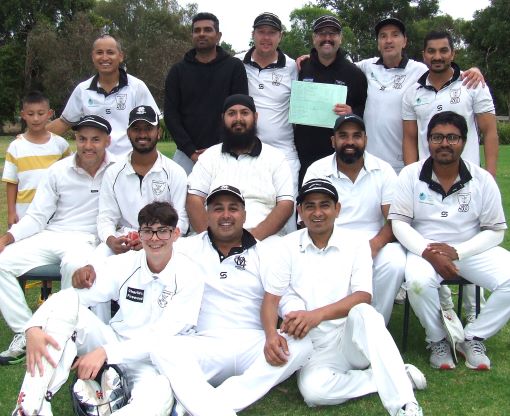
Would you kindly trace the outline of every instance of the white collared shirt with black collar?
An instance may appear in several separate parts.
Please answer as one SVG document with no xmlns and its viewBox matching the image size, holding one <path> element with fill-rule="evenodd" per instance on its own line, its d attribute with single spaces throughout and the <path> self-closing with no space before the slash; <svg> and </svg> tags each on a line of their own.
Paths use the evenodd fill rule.
<svg viewBox="0 0 510 416">
<path fill-rule="evenodd" d="M 479 141 L 476 119 L 476 115 L 487 113 L 495 114 L 495 107 L 488 87 L 484 87 L 480 84 L 475 88 L 467 88 L 463 83 L 460 77 L 461 73 L 460 68 L 452 61 L 453 75 L 438 91 L 430 84 L 428 77 L 429 73 L 425 73 L 417 82 L 409 87 L 403 96 L 402 109 L 402 120 L 416 121 L 418 129 L 418 147 L 420 160 L 428 158 L 430 154 L 428 149 L 427 132 L 427 127 L 430 120 L 435 114 L 445 111 L 453 111 L 465 117 L 468 127 L 468 133 L 466 143 L 462 155 L 463 159 L 478 165 L 480 164 Z"/>
<path fill-rule="evenodd" d="M 432 241 L 444 242 L 450 244 L 460 243 L 468 240 L 484 229 L 495 230 L 503 230 L 507 228 L 501 201 L 499 189 L 493 177 L 486 171 L 468 161 L 460 160 L 459 174 L 456 182 L 448 192 L 444 191 L 440 185 L 432 167 L 432 159 L 428 158 L 405 167 L 399 176 L 388 218 L 407 222 L 426 239 Z"/>
</svg>

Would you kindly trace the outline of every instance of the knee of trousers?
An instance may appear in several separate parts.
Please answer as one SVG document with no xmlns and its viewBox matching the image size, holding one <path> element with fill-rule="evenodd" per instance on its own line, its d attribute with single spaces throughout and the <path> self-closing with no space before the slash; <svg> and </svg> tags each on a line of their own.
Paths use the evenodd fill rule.
<svg viewBox="0 0 510 416">
<path fill-rule="evenodd" d="M 69 338 L 75 330 L 77 324 L 80 305 L 78 294 L 74 288 L 68 288 L 58 292 L 46 300 L 34 314 L 37 322 L 46 321 L 42 329 L 46 332 L 60 335 Z"/>
<path fill-rule="evenodd" d="M 366 303 L 360 303 L 351 308 L 347 317 L 348 321 L 363 322 L 367 322 L 365 321 L 374 322 L 381 321 L 384 326 L 384 317 L 372 306 Z"/>
<path fill-rule="evenodd" d="M 166 416 L 170 414 L 174 402 L 173 393 L 168 379 L 162 375 L 156 375 L 156 376 L 141 380 L 134 386 L 132 398 L 132 407 L 143 411 L 140 414 L 151 416 Z"/>
<path fill-rule="evenodd" d="M 406 260 L 406 254 L 402 246 L 398 243 L 390 243 L 383 247 L 374 260 L 374 269 L 384 269 L 403 276 L 405 270 Z"/>
<path fill-rule="evenodd" d="M 316 367 L 309 365 L 302 368 L 299 373 L 297 380 L 299 390 L 305 402 L 309 406 L 316 406 L 326 404 L 325 400 L 328 392 L 326 387 L 329 381 L 336 376 L 333 370 L 326 366 Z"/>
</svg>

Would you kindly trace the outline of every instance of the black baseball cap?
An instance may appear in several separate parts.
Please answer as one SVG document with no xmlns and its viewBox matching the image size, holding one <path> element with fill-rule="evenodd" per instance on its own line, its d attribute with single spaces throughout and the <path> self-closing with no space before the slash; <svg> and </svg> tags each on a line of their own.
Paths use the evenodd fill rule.
<svg viewBox="0 0 510 416">
<path fill-rule="evenodd" d="M 159 117 L 151 106 L 146 106 L 142 105 L 136 107 L 132 109 L 129 115 L 129 119 L 128 128 L 137 121 L 144 121 L 156 127 L 159 123 Z"/>
<path fill-rule="evenodd" d="M 275 14 L 267 12 L 264 12 L 255 18 L 253 25 L 254 29 L 260 26 L 267 25 L 273 27 L 279 31 L 282 31 L 282 25 L 280 19 Z"/>
<path fill-rule="evenodd" d="M 377 39 L 379 32 L 381 28 L 387 25 L 393 25 L 399 28 L 402 34 L 406 36 L 406 28 L 403 22 L 397 18 L 389 17 L 391 18 L 386 18 L 378 22 L 375 27 L 375 34 Z"/>
<path fill-rule="evenodd" d="M 366 131 L 365 126 L 365 124 L 362 118 L 355 114 L 351 113 L 352 114 L 345 114 L 347 115 L 340 116 L 336 119 L 333 131 L 336 132 L 341 126 L 342 125 L 347 122 L 352 122 L 357 124 L 364 130 L 362 131 Z"/>
<path fill-rule="evenodd" d="M 233 186 L 229 185 L 221 185 L 210 192 L 206 199 L 206 205 L 209 205 L 216 197 L 220 195 L 225 194 L 231 195 L 235 197 L 243 203 L 243 205 L 245 204 L 245 200 L 240 190 L 237 188 Z"/>
<path fill-rule="evenodd" d="M 103 131 L 110 135 L 112 129 L 110 124 L 107 120 L 100 116 L 94 115 L 88 115 L 81 117 L 78 122 L 72 126 L 72 130 L 76 131 L 83 127 L 93 127 Z"/>
<path fill-rule="evenodd" d="M 331 197 L 336 204 L 339 198 L 338 193 L 334 185 L 327 179 L 320 178 L 316 178 L 310 180 L 303 184 L 299 192 L 298 196 L 296 200 L 297 204 L 301 204 L 304 200 L 306 195 L 313 193 L 321 193 Z"/>
<path fill-rule="evenodd" d="M 335 17 L 331 15 L 324 15 L 314 20 L 312 28 L 314 33 L 315 32 L 321 28 L 330 27 L 334 28 L 341 32 L 342 27 L 339 20 Z"/>
</svg>

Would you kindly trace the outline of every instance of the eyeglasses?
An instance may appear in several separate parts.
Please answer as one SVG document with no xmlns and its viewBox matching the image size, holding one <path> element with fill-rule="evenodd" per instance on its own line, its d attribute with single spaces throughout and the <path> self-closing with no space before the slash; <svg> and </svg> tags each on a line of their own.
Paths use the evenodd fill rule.
<svg viewBox="0 0 510 416">
<path fill-rule="evenodd" d="M 440 133 L 434 133 L 429 135 L 429 140 L 434 144 L 441 144 L 445 138 L 446 139 L 447 143 L 453 145 L 458 144 L 459 142 L 462 137 L 461 135 L 453 134 L 449 134 L 445 135 Z"/>
<path fill-rule="evenodd" d="M 315 32 L 316 35 L 320 37 L 326 37 L 328 36 L 333 37 L 338 36 L 340 32 L 336 31 L 329 31 L 323 30 L 325 31 L 319 31 Z"/>
<path fill-rule="evenodd" d="M 175 229 L 167 228 L 160 228 L 156 230 L 152 230 L 151 228 L 143 228 L 139 229 L 139 236 L 141 240 L 146 241 L 151 240 L 154 234 L 156 234 L 157 238 L 160 240 L 166 240 L 170 239 L 171 236 L 174 230 Z"/>
</svg>

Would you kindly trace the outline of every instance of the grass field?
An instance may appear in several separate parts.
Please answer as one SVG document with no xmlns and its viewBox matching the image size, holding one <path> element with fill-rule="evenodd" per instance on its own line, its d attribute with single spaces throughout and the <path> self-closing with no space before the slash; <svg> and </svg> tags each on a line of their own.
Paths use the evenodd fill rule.
<svg viewBox="0 0 510 416">
<path fill-rule="evenodd" d="M 426 415 L 492 415 L 501 416 L 510 414 L 510 390 L 509 386 L 510 370 L 510 323 L 500 332 L 485 343 L 492 362 L 492 369 L 488 372 L 476 372 L 468 370 L 461 361 L 455 370 L 446 372 L 431 369 L 428 364 L 428 352 L 425 348 L 424 332 L 416 318 L 412 315 L 408 351 L 404 356 L 404 361 L 412 363 L 420 368 L 426 374 L 428 382 L 428 389 L 417 393 L 417 398 L 422 406 Z M 294 377 L 275 388 L 263 399 L 241 413 L 245 415 L 297 416 L 316 415 L 352 415 L 371 416 L 387 414 L 381 404 L 377 395 L 361 398 L 340 406 L 309 408 L 305 405 L 297 389 Z M 14 406 L 23 376 L 24 370 L 22 365 L 0 367 L 0 416 L 10 414 Z M 502 192 L 504 207 L 507 218 L 510 214 L 510 146 L 501 146 L 497 180 Z M 65 416 L 72 415 L 67 386 L 64 386 L 53 401 L 54 416 Z M 403 306 L 395 305 L 389 329 L 400 347 L 401 341 Z M 1 318 L 0 323 L 0 351 L 8 346 L 13 334 Z M 0 229 L 5 231 L 5 191 L 0 193 Z M 27 293 L 30 305 L 35 308 L 39 288 L 32 288 Z M 159 145 L 162 152 L 168 155 L 172 155 L 175 148 L 173 143 L 164 142 Z M 3 160 L 8 142 L 6 138 L 0 138 L 0 164 L 3 168 Z M 510 232 L 507 232 L 503 245 L 510 250 Z"/>
</svg>

